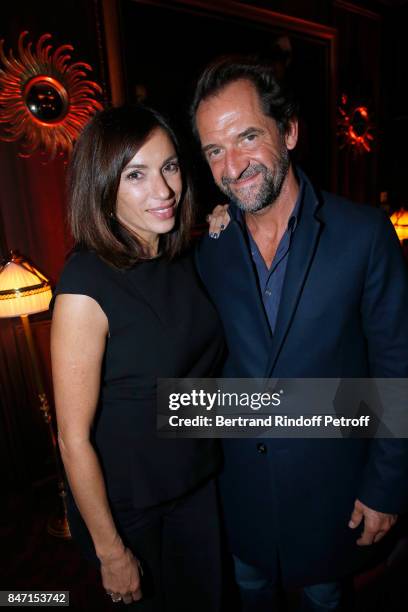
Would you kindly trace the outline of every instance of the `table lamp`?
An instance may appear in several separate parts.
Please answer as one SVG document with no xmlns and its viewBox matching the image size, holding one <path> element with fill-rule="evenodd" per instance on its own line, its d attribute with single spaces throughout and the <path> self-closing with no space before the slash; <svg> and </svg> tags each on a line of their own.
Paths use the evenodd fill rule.
<svg viewBox="0 0 408 612">
<path fill-rule="evenodd" d="M 50 517 L 47 524 L 47 531 L 52 535 L 66 539 L 71 538 L 67 519 L 65 498 L 66 494 L 62 466 L 59 456 L 57 442 L 52 421 L 52 415 L 41 375 L 29 320 L 29 315 L 48 310 L 49 305 L 52 295 L 50 284 L 42 274 L 20 255 L 12 252 L 10 258 L 0 269 L 0 317 L 20 317 L 22 322 L 32 368 L 33 377 L 36 387 L 41 411 L 49 432 L 55 463 L 62 511 L 59 515 Z"/>
<path fill-rule="evenodd" d="M 401 242 L 404 240 L 408 239 L 408 210 L 401 209 L 397 211 L 392 214 L 391 219 L 398 236 Z"/>
</svg>

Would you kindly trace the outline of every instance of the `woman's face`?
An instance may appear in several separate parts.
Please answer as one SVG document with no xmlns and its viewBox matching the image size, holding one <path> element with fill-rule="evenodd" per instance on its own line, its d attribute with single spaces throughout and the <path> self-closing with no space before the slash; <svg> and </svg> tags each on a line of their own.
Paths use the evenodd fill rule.
<svg viewBox="0 0 408 612">
<path fill-rule="evenodd" d="M 117 194 L 116 215 L 119 221 L 149 245 L 152 254 L 156 253 L 159 235 L 169 232 L 174 227 L 176 209 L 181 196 L 182 188 L 181 174 L 175 149 L 173 144 L 167 133 L 162 128 L 156 128 L 145 143 L 122 171 L 120 182 Z"/>
</svg>

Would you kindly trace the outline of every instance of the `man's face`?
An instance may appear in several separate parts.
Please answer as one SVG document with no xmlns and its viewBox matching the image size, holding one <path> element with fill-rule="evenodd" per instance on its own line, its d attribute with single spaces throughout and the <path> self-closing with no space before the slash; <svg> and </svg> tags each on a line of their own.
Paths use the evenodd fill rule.
<svg viewBox="0 0 408 612">
<path fill-rule="evenodd" d="M 281 134 L 275 121 L 263 113 L 258 94 L 253 84 L 247 80 L 238 80 L 228 85 L 217 94 L 204 100 L 199 104 L 196 115 L 196 123 L 203 151 L 211 169 L 215 181 L 221 190 L 243 211 L 255 212 L 273 204 L 279 196 L 290 165 L 289 152 L 296 144 L 297 129 L 294 121 L 286 135 Z"/>
</svg>

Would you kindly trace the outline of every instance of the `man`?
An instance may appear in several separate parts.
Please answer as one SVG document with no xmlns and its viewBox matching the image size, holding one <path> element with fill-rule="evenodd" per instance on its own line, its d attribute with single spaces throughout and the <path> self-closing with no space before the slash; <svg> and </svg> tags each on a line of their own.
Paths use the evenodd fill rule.
<svg viewBox="0 0 408 612">
<path fill-rule="evenodd" d="M 245 58 L 223 59 L 209 66 L 199 79 L 192 107 L 193 125 L 217 186 L 231 199 L 229 225 L 216 241 L 206 236 L 199 247 L 196 264 L 223 321 L 229 351 L 224 377 L 330 377 L 408 377 L 408 280 L 399 244 L 391 225 L 382 211 L 316 191 L 305 175 L 291 164 L 290 155 L 298 140 L 295 108 L 274 79 L 270 68 Z M 327 439 L 224 439 L 225 464 L 221 480 L 221 492 L 229 540 L 234 559 L 236 577 L 245 611 L 272 611 L 274 594 L 278 584 L 303 586 L 303 610 L 341 610 L 341 582 L 364 560 L 366 552 L 386 534 L 407 502 L 407 449 L 405 440 Z"/>
</svg>

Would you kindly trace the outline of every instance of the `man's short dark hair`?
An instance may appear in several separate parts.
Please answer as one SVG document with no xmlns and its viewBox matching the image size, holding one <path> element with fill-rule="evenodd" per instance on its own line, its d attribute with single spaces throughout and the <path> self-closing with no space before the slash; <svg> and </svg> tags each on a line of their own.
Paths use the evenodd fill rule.
<svg viewBox="0 0 408 612">
<path fill-rule="evenodd" d="M 199 104 L 204 100 L 216 95 L 228 85 L 239 80 L 248 80 L 254 85 L 258 93 L 264 114 L 275 120 L 282 134 L 287 132 L 290 120 L 296 116 L 298 111 L 298 106 L 292 93 L 277 81 L 271 64 L 254 56 L 233 56 L 229 55 L 217 58 L 205 68 L 198 81 L 190 111 L 191 122 L 194 133 L 198 137 L 196 122 L 196 114 Z"/>
</svg>

